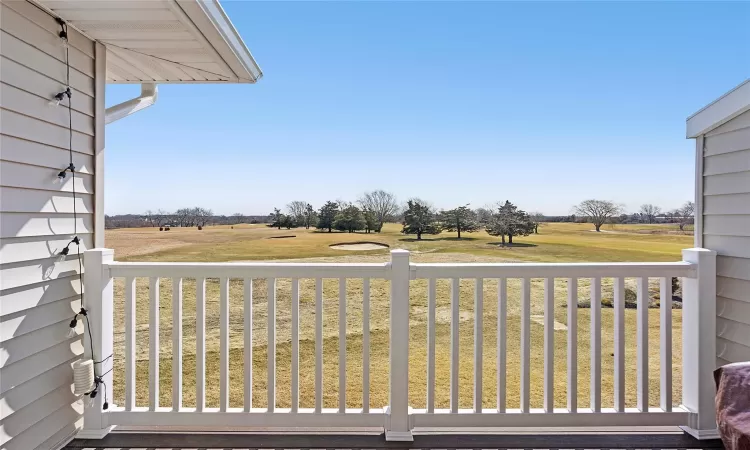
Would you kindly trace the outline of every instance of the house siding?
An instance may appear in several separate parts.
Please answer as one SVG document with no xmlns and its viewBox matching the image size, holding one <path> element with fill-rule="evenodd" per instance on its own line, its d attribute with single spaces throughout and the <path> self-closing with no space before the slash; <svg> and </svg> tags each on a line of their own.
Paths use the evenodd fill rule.
<svg viewBox="0 0 750 450">
<path fill-rule="evenodd" d="M 0 445 L 2 449 L 52 449 L 67 441 L 82 425 L 82 403 L 72 393 L 72 363 L 82 355 L 82 323 L 78 327 L 79 336 L 67 338 L 69 320 L 80 307 L 81 286 L 78 277 L 79 264 L 74 244 L 70 256 L 59 262 L 57 255 L 76 233 L 81 240 L 80 252 L 94 247 L 95 237 L 96 174 L 97 149 L 103 138 L 99 121 L 103 108 L 97 98 L 104 75 L 96 62 L 97 49 L 95 43 L 69 27 L 70 76 L 72 93 L 73 162 L 76 168 L 75 181 L 68 175 L 63 183 L 55 183 L 57 173 L 69 164 L 68 107 L 49 105 L 50 98 L 65 88 L 66 72 L 64 48 L 58 36 L 59 26 L 51 16 L 25 0 L 0 0 L 0 239 Z M 74 229 L 73 207 L 78 215 Z"/>
<path fill-rule="evenodd" d="M 703 157 L 702 228 L 703 247 L 717 251 L 717 355 L 720 363 L 750 360 L 750 111 L 742 114 L 703 136 Z"/>
</svg>

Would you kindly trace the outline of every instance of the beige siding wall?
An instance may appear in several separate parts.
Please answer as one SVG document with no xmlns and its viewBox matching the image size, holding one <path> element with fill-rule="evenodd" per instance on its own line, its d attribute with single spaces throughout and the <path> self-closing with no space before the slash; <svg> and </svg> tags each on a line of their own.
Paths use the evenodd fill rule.
<svg viewBox="0 0 750 450">
<path fill-rule="evenodd" d="M 66 72 L 64 49 L 57 35 L 59 27 L 49 15 L 23 0 L 2 0 L 0 6 L 0 291 L 0 449 L 50 449 L 71 436 L 80 425 L 82 406 L 71 392 L 72 374 L 70 366 L 83 352 L 81 338 L 67 338 L 69 320 L 80 307 L 81 286 L 78 277 L 78 258 L 74 254 L 59 262 L 55 256 L 74 236 L 73 206 L 77 213 L 77 233 L 82 241 L 81 251 L 94 246 L 95 132 L 95 44 L 69 28 L 72 97 L 73 161 L 77 169 L 75 184 L 76 198 L 73 197 L 73 180 L 68 176 L 63 184 L 55 183 L 56 174 L 69 164 L 68 110 L 63 106 L 50 106 L 51 96 L 64 89 Z"/>
<path fill-rule="evenodd" d="M 718 252 L 717 266 L 717 352 L 721 363 L 750 360 L 750 112 L 746 112 L 704 136 L 703 171 L 703 246 Z"/>
</svg>

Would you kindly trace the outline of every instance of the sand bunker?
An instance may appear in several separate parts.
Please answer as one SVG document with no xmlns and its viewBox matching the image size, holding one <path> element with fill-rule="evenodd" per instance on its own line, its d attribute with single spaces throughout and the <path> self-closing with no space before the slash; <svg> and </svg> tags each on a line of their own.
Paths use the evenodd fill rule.
<svg viewBox="0 0 750 450">
<path fill-rule="evenodd" d="M 390 247 L 386 244 L 379 243 L 373 242 L 353 242 L 351 243 L 343 243 L 331 245 L 330 248 L 337 250 L 361 251 L 372 250 L 377 250 L 386 249 Z"/>
</svg>

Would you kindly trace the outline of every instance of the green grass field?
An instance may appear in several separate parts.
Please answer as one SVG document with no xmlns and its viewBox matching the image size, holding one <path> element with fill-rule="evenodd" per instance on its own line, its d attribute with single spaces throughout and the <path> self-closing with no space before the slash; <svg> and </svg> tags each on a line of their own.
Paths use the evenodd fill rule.
<svg viewBox="0 0 750 450">
<path fill-rule="evenodd" d="M 305 229 L 277 230 L 262 226 L 209 227 L 203 230 L 174 228 L 166 233 L 152 228 L 107 230 L 106 245 L 114 250 L 117 261 L 205 261 L 290 260 L 342 262 L 387 261 L 388 250 L 351 252 L 331 249 L 329 245 L 343 242 L 372 241 L 410 250 L 414 262 L 490 262 L 677 261 L 681 250 L 692 246 L 692 236 L 680 233 L 675 225 L 603 226 L 603 233 L 594 233 L 587 224 L 543 224 L 539 234 L 515 239 L 517 246 L 504 248 L 484 232 L 469 234 L 462 241 L 447 233 L 418 240 L 399 234 L 400 227 L 391 223 L 379 234 L 323 233 Z M 379 408 L 387 404 L 389 282 L 374 279 L 371 286 L 370 405 Z M 410 305 L 410 404 L 416 408 L 426 405 L 426 282 L 412 281 Z M 362 280 L 347 281 L 347 406 L 362 407 Z M 338 399 L 338 280 L 324 281 L 324 407 L 336 407 Z M 302 407 L 314 406 L 314 280 L 301 280 L 300 320 L 301 354 L 300 394 Z M 277 279 L 277 407 L 290 406 L 290 328 L 291 282 L 287 279 Z M 266 360 L 267 288 L 265 280 L 255 280 L 253 305 L 254 407 L 266 407 Z M 472 406 L 473 360 L 473 280 L 462 280 L 460 295 L 460 403 L 463 408 Z M 243 325 L 242 280 L 230 282 L 230 406 L 243 406 Z M 494 408 L 496 370 L 497 286 L 495 280 L 486 280 L 484 287 L 484 376 L 483 405 Z M 449 365 L 449 281 L 439 279 L 437 294 L 437 407 L 448 407 Z M 520 347 L 519 280 L 509 280 L 508 328 L 507 407 L 519 407 Z M 195 280 L 185 278 L 183 317 L 183 394 L 186 407 L 195 403 Z M 207 406 L 218 406 L 218 281 L 208 279 L 206 288 L 207 342 Z M 147 405 L 148 353 L 148 280 L 139 278 L 137 292 L 137 404 Z M 161 405 L 171 406 L 171 280 L 161 281 Z M 613 405 L 613 310 L 602 309 L 602 396 L 604 407 Z M 578 311 L 579 405 L 589 405 L 589 310 L 581 307 Z M 124 396 L 123 353 L 123 280 L 115 281 L 115 400 L 121 405 Z M 532 407 L 542 407 L 543 327 L 532 320 Z M 659 309 L 649 310 L 650 346 L 650 404 L 659 405 Z M 564 407 L 566 394 L 566 330 L 555 331 L 555 406 Z M 674 310 L 674 399 L 680 399 L 681 341 L 681 310 Z M 626 310 L 626 361 L 635 361 L 635 310 Z M 566 325 L 566 280 L 555 281 L 556 321 Z M 532 280 L 532 315 L 543 315 L 541 278 Z M 635 406 L 635 363 L 627 365 L 626 382 L 627 406 Z M 590 292 L 588 280 L 580 279 L 578 299 L 588 299 Z M 603 279 L 603 298 L 612 298 L 612 280 Z M 658 280 L 651 279 L 651 296 L 657 295 Z M 294 234 L 295 238 L 269 239 L 269 237 Z M 634 280 L 626 280 L 627 286 L 634 287 Z"/>
</svg>

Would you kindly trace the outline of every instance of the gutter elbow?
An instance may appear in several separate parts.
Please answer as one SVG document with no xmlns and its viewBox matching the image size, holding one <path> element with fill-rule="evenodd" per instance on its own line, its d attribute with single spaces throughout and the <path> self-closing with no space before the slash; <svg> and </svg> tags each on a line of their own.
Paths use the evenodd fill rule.
<svg viewBox="0 0 750 450">
<path fill-rule="evenodd" d="M 105 110 L 105 123 L 108 124 L 121 119 L 153 105 L 156 101 L 158 97 L 158 91 L 156 83 L 141 83 L 141 95 L 132 99 L 110 107 Z"/>
</svg>

